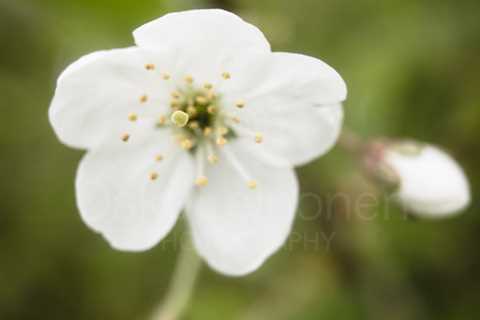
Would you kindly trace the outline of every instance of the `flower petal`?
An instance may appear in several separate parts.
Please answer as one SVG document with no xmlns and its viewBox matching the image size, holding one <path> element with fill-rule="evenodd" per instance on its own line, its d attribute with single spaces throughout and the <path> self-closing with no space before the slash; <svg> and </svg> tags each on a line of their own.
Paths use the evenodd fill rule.
<svg viewBox="0 0 480 320">
<path fill-rule="evenodd" d="M 347 90 L 345 82 L 335 70 L 321 60 L 305 55 L 279 52 L 269 53 L 248 52 L 243 55 L 225 62 L 225 68 L 231 72 L 233 78 L 224 84 L 226 103 L 230 107 L 234 106 L 234 101 L 238 99 L 244 99 L 252 112 L 258 109 L 267 109 L 270 113 L 287 108 L 298 108 L 298 106 L 315 106 L 338 103 L 344 101 L 347 95 Z"/>
<path fill-rule="evenodd" d="M 248 146 L 256 132 L 265 137 L 260 145 L 248 147 L 273 165 L 301 165 L 328 151 L 334 144 L 340 131 L 343 119 L 343 111 L 340 102 L 346 98 L 346 85 L 337 72 L 318 59 L 296 54 L 281 53 L 265 54 L 251 53 L 246 56 L 229 62 L 232 78 L 229 82 L 224 83 L 221 90 L 225 93 L 222 102 L 228 113 L 239 118 L 241 124 L 233 124 L 240 138 L 244 138 Z M 244 101 L 244 108 L 237 108 L 236 104 L 238 100 Z M 247 73 L 241 70 L 252 70 Z"/>
<path fill-rule="evenodd" d="M 138 115 L 140 120 L 147 118 L 157 117 L 164 111 L 168 110 L 168 86 L 159 74 L 160 70 L 169 67 L 173 58 L 170 54 L 158 51 L 154 52 L 136 48 L 126 48 L 96 52 L 83 57 L 69 66 L 58 79 L 56 91 L 49 110 L 49 117 L 57 135 L 62 142 L 70 146 L 80 148 L 91 148 L 102 142 L 105 137 L 113 135 L 119 135 L 126 130 L 129 125 L 128 116 L 130 112 Z M 156 66 L 156 70 L 145 70 L 148 64 Z"/>
<path fill-rule="evenodd" d="M 113 247 L 122 250 L 136 251 L 149 249 L 161 240 L 171 229 L 184 205 L 193 185 L 193 165 L 191 156 L 172 144 L 164 132 L 159 132 L 157 136 L 153 136 L 150 131 L 150 139 L 147 133 L 143 136 L 132 137 L 127 143 L 116 141 L 95 150 L 88 152 L 81 161 L 77 174 L 76 183 L 77 203 L 82 217 L 88 226 L 102 234 Z M 166 158 L 161 161 L 156 161 L 155 157 L 159 152 Z M 158 175 L 152 180 L 152 172 Z"/>
<path fill-rule="evenodd" d="M 179 54 L 187 56 L 200 64 L 208 63 L 224 55 L 241 52 L 248 49 L 255 49 L 261 51 L 270 51 L 270 45 L 260 30 L 234 14 L 220 9 L 202 9 L 171 13 L 143 25 L 133 32 L 136 44 L 141 47 L 160 48 L 167 48 L 171 50 L 176 50 Z"/>
<path fill-rule="evenodd" d="M 470 201 L 470 194 L 469 185 L 464 173 L 456 161 L 443 151 L 431 145 L 428 145 L 421 148 L 418 154 L 410 154 L 403 152 L 397 147 L 390 148 L 385 157 L 385 161 L 396 173 L 400 180 L 400 185 L 399 189 L 395 195 L 397 199 L 401 204 L 414 213 L 424 217 L 442 217 L 457 213 L 466 207 Z"/>
<path fill-rule="evenodd" d="M 333 147 L 341 131 L 343 120 L 343 109 L 341 104 L 333 104 L 316 108 L 310 107 L 300 107 L 296 109 L 293 108 L 280 113 L 271 114 L 270 117 L 266 116 L 260 116 L 249 119 L 242 119 L 241 124 L 235 126 L 240 129 L 239 141 L 249 150 L 250 154 L 275 166 L 296 166 L 305 164 L 326 153 Z M 242 125 L 262 135 L 262 143 L 254 143 L 254 137 L 247 132 L 242 134 Z"/>
<path fill-rule="evenodd" d="M 295 214 L 298 197 L 298 184 L 293 170 L 289 168 L 278 168 L 266 166 L 260 162 L 252 161 L 247 153 L 233 142 L 227 146 L 234 151 L 239 162 L 245 165 L 245 169 L 258 183 L 256 189 L 249 189 L 246 182 L 240 177 L 232 165 L 222 157 L 219 163 L 207 171 L 208 185 L 200 188 L 193 194 L 193 198 L 187 208 L 187 213 L 191 227 L 194 243 L 199 253 L 208 263 L 211 267 L 220 272 L 228 275 L 237 276 L 246 274 L 255 270 L 284 243 L 291 229 Z"/>
</svg>

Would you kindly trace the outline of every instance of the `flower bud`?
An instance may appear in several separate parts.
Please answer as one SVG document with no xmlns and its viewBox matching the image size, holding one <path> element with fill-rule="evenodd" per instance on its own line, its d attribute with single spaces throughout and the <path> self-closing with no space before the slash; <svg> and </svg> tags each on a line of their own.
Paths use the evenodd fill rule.
<svg viewBox="0 0 480 320">
<path fill-rule="evenodd" d="M 463 171 L 454 159 L 445 152 L 434 146 L 410 141 L 401 141 L 397 142 L 387 142 L 382 150 L 378 168 L 388 168 L 388 178 L 391 182 L 393 174 L 398 185 L 394 193 L 395 199 L 409 211 L 420 216 L 433 218 L 442 217 L 456 213 L 465 208 L 470 203 L 470 195 L 469 184 Z"/>
</svg>

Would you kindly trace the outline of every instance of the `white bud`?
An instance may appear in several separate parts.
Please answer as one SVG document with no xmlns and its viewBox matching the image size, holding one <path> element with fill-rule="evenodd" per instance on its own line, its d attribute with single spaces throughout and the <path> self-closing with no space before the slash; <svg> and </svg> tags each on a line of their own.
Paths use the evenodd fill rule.
<svg viewBox="0 0 480 320">
<path fill-rule="evenodd" d="M 463 170 L 450 155 L 436 147 L 429 145 L 424 145 L 413 142 L 405 141 L 388 145 L 384 151 L 383 158 L 383 163 L 391 168 L 398 178 L 399 185 L 394 194 L 397 201 L 408 210 L 420 216 L 433 218 L 451 215 L 464 209 L 470 203 L 470 194 L 469 185 Z"/>
</svg>

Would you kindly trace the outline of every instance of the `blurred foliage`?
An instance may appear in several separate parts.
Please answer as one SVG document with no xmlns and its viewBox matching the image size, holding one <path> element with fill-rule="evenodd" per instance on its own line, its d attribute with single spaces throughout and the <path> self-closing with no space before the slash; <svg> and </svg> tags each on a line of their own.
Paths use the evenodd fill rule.
<svg viewBox="0 0 480 320">
<path fill-rule="evenodd" d="M 480 135 L 480 3 L 476 0 L 396 0 L 386 1 L 364 0 L 219 0 L 215 1 L 185 0 L 171 1 L 149 0 L 0 0 L 0 86 L 1 90 L 0 159 L 2 178 L 0 184 L 0 319 L 144 319 L 165 292 L 174 264 L 180 228 L 153 250 L 139 254 L 116 252 L 82 223 L 76 209 L 73 185 L 75 169 L 82 152 L 69 149 L 59 144 L 48 123 L 47 112 L 57 76 L 66 65 L 80 56 L 95 50 L 132 45 L 131 31 L 143 23 L 170 11 L 204 7 L 223 7 L 233 10 L 265 31 L 275 50 L 298 52 L 320 57 L 339 70 L 349 84 L 349 98 L 345 105 L 347 125 L 365 136 L 382 135 L 413 137 L 439 144 L 450 150 L 463 165 L 471 182 L 474 200 L 469 210 L 457 218 L 434 222 L 408 219 L 386 198 L 380 196 L 365 202 L 365 196 L 376 193 L 360 175 L 348 155 L 337 149 L 315 162 L 299 170 L 302 187 L 301 208 L 292 236 L 283 249 L 254 274 L 243 278 L 227 278 L 204 268 L 186 319 L 349 319 L 476 319 L 480 314 L 480 252 L 475 245 L 480 242 L 479 188 L 480 179 L 478 143 Z"/>
</svg>

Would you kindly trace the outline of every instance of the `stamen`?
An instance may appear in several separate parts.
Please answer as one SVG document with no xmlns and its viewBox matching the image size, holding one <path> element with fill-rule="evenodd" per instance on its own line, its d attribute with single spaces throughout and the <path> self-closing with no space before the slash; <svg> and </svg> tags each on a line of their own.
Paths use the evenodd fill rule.
<svg viewBox="0 0 480 320">
<path fill-rule="evenodd" d="M 171 94 L 172 98 L 176 99 L 180 98 L 181 95 L 180 92 L 176 91 L 175 91 L 171 92 Z"/>
<path fill-rule="evenodd" d="M 133 113 L 129 113 L 128 118 L 129 121 L 134 122 L 138 119 L 138 118 L 137 114 Z"/>
<path fill-rule="evenodd" d="M 236 101 L 236 107 L 241 108 L 243 108 L 245 105 L 245 101 L 241 99 L 240 99 Z"/>
<path fill-rule="evenodd" d="M 211 90 L 207 92 L 207 98 L 210 100 L 212 100 L 216 98 L 217 96 L 213 90 Z"/>
<path fill-rule="evenodd" d="M 205 175 L 205 148 L 202 146 L 200 146 L 197 151 L 196 156 L 197 180 L 196 178 L 195 183 L 198 186 L 206 186 L 208 183 L 208 179 Z"/>
<path fill-rule="evenodd" d="M 154 181 L 155 180 L 158 178 L 158 173 L 156 172 L 151 172 L 149 176 L 150 180 Z"/>
<path fill-rule="evenodd" d="M 155 161 L 159 162 L 163 160 L 164 157 L 160 154 L 157 154 L 155 157 Z"/>
<path fill-rule="evenodd" d="M 245 168 L 240 162 L 232 151 L 227 147 L 226 147 L 222 149 L 222 151 L 226 157 L 233 168 L 246 183 L 247 187 L 251 189 L 255 189 L 257 187 L 257 183 L 256 180 L 252 179 L 251 177 Z"/>
<path fill-rule="evenodd" d="M 228 133 L 229 129 L 226 127 L 218 127 L 217 130 L 217 134 L 221 136 L 226 135 Z"/>
<path fill-rule="evenodd" d="M 123 135 L 122 133 L 121 139 L 122 141 L 127 142 L 129 140 L 130 136 L 128 133 L 124 133 Z"/>
<path fill-rule="evenodd" d="M 208 137 L 212 132 L 212 128 L 210 127 L 205 127 L 203 132 L 204 136 Z"/>
<path fill-rule="evenodd" d="M 210 114 L 215 114 L 216 110 L 216 107 L 212 105 L 211 105 L 207 107 L 207 112 Z"/>
<path fill-rule="evenodd" d="M 180 145 L 184 139 L 187 139 L 184 134 L 180 133 L 176 133 L 175 135 L 174 133 L 174 137 L 176 141 L 177 141 Z"/>
<path fill-rule="evenodd" d="M 184 80 L 185 80 L 186 83 L 191 84 L 195 81 L 194 80 L 192 76 L 188 75 L 187 75 Z"/>
<path fill-rule="evenodd" d="M 188 139 L 183 139 L 180 143 L 181 147 L 186 150 L 190 150 L 193 146 L 193 144 L 192 140 Z"/>
<path fill-rule="evenodd" d="M 159 117 L 157 123 L 157 125 L 164 125 L 166 122 L 166 117 L 162 115 L 162 116 Z"/>
<path fill-rule="evenodd" d="M 218 163 L 218 156 L 214 154 L 211 142 L 207 142 L 206 144 L 206 148 L 208 156 L 207 158 L 209 163 L 213 165 L 217 163 Z"/>
<path fill-rule="evenodd" d="M 164 80 L 169 80 L 171 78 L 170 74 L 166 73 L 164 73 L 163 72 L 162 77 Z"/>
<path fill-rule="evenodd" d="M 206 186 L 208 183 L 208 178 L 205 176 L 201 176 L 196 179 L 195 184 L 200 187 Z"/>
<path fill-rule="evenodd" d="M 202 96 L 197 96 L 195 99 L 198 104 L 203 105 L 207 104 L 208 103 L 208 99 Z"/>
<path fill-rule="evenodd" d="M 205 83 L 204 86 L 205 89 L 209 90 L 213 88 L 213 85 L 210 83 Z"/>
<path fill-rule="evenodd" d="M 145 65 L 145 69 L 151 71 L 155 69 L 155 65 L 151 63 Z"/>
<path fill-rule="evenodd" d="M 222 75 L 223 78 L 227 80 L 231 78 L 231 74 L 228 72 L 223 72 Z"/>
<path fill-rule="evenodd" d="M 238 116 L 234 116 L 233 114 L 223 111 L 220 113 L 223 115 L 224 119 L 229 120 L 236 124 L 239 124 L 240 122 L 240 118 Z"/>
<path fill-rule="evenodd" d="M 235 125 L 235 131 L 239 134 L 243 136 L 245 136 L 252 137 L 255 142 L 255 143 L 259 144 L 263 142 L 264 138 L 262 133 L 260 132 L 255 132 L 253 131 L 249 128 L 247 128 L 241 125 L 237 125 L 236 127 Z"/>
<path fill-rule="evenodd" d="M 183 127 L 188 123 L 189 119 L 189 115 L 183 111 L 177 110 L 171 116 L 171 121 L 176 125 L 179 127 Z"/>
<path fill-rule="evenodd" d="M 148 100 L 148 96 L 146 95 L 141 95 L 139 101 L 140 99 L 140 103 L 146 103 Z"/>
<path fill-rule="evenodd" d="M 260 133 L 256 133 L 255 136 L 255 142 L 258 143 L 262 143 L 263 141 L 263 135 Z"/>
<path fill-rule="evenodd" d="M 228 140 L 222 136 L 221 136 L 217 138 L 216 143 L 217 145 L 222 146 L 223 146 L 228 143 Z"/>
<path fill-rule="evenodd" d="M 193 116 L 197 114 L 197 109 L 193 106 L 188 106 L 187 108 L 187 112 L 189 116 Z"/>
<path fill-rule="evenodd" d="M 190 129 L 194 129 L 194 130 L 199 128 L 199 124 L 198 121 L 192 121 L 190 122 L 189 122 L 188 126 Z"/>
</svg>

